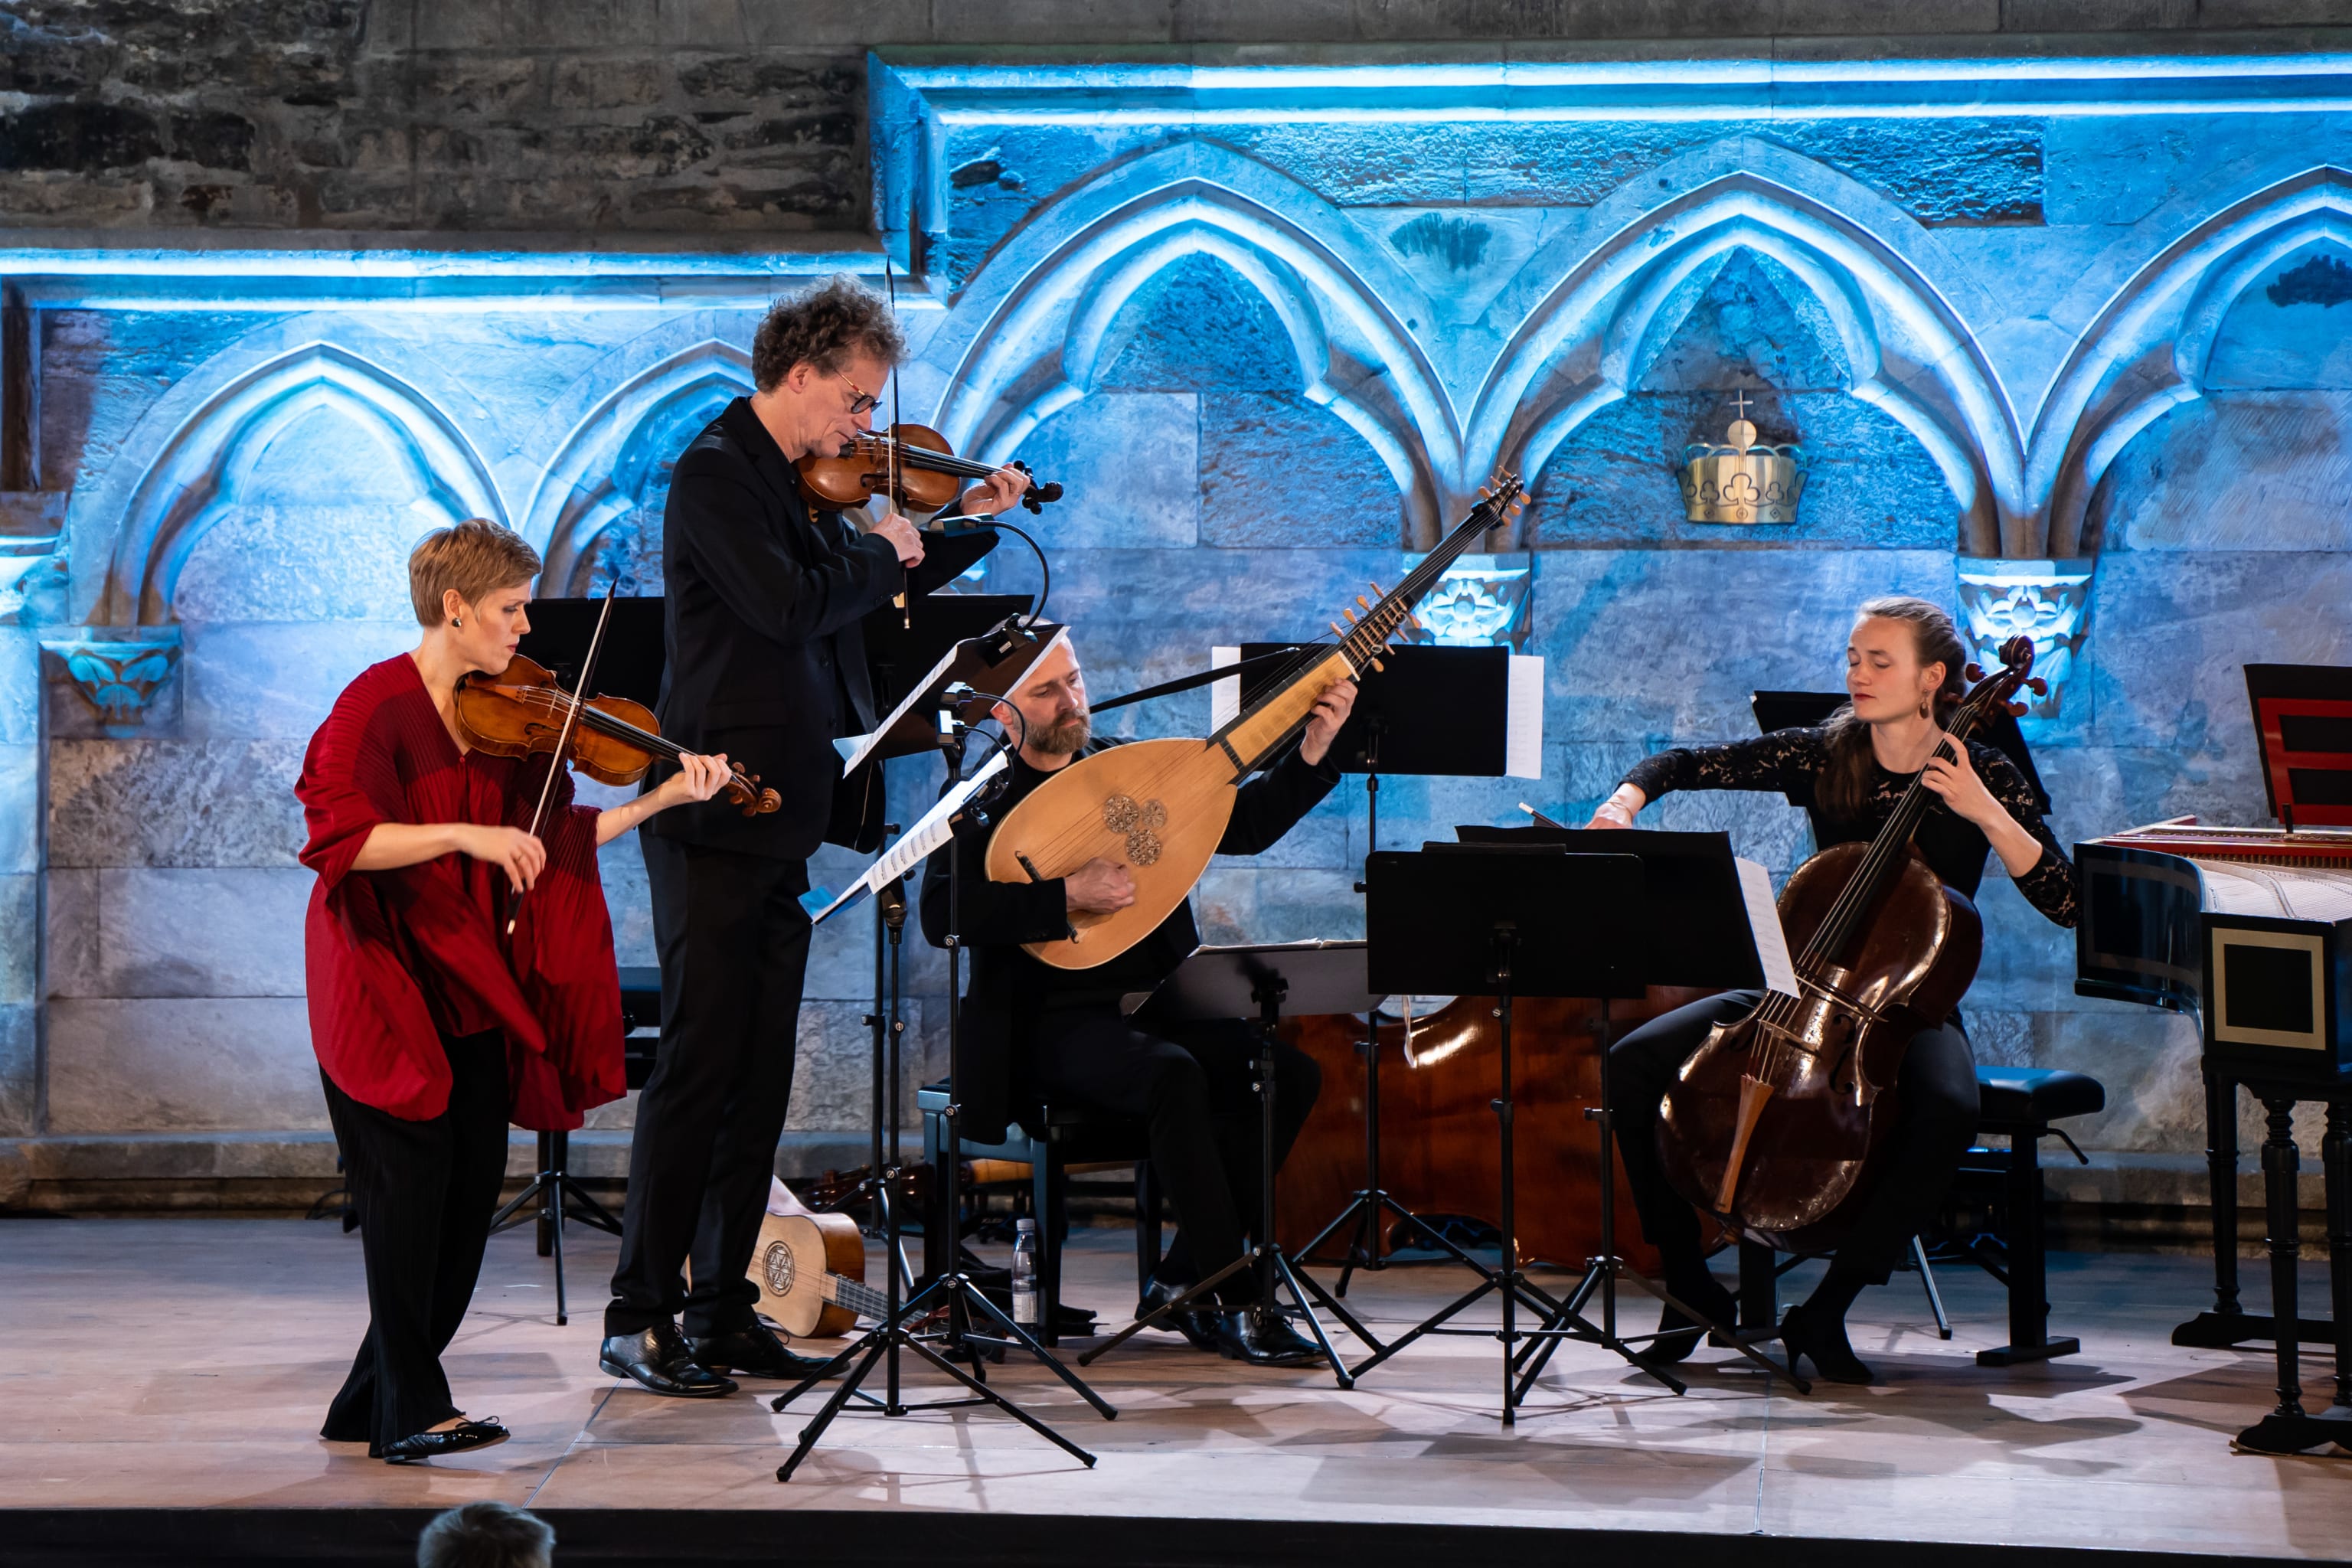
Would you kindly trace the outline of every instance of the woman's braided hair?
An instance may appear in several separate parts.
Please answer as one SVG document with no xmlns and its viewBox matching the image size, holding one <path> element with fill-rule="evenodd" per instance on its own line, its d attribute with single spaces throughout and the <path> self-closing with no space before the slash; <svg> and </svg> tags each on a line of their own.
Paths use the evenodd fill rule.
<svg viewBox="0 0 2352 1568">
<path fill-rule="evenodd" d="M 806 363 L 825 374 L 838 374 L 853 352 L 861 348 L 886 365 L 896 365 L 905 355 L 905 342 L 885 299 L 847 274 L 837 274 L 820 286 L 774 301 L 755 332 L 751 352 L 753 384 L 761 392 L 772 391 L 797 363 Z"/>
</svg>

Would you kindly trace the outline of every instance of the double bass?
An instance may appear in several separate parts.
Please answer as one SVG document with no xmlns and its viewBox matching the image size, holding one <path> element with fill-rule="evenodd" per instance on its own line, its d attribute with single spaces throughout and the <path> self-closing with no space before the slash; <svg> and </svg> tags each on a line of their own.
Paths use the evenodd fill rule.
<svg viewBox="0 0 2352 1568">
<path fill-rule="evenodd" d="M 1874 1188 L 1895 1121 L 1895 1076 L 1911 1038 L 1948 1018 L 1973 980 L 1981 954 L 1982 923 L 1971 901 L 1941 881 L 1909 842 L 1934 798 L 1921 773 L 1870 842 L 1835 845 L 1816 854 L 1790 877 L 1778 905 L 1795 963 L 1799 996 L 1768 993 L 1748 1016 L 1713 1029 L 1671 1082 L 1662 1108 L 1657 1140 L 1667 1181 L 1682 1197 L 1750 1237 L 1791 1251 L 1834 1247 Z M 1948 757 L 1996 703 L 2007 705 L 2020 686 L 2044 689 L 2032 676 L 2032 640 L 2021 635 L 2002 646 L 2003 668 L 1990 678 L 1969 666 L 1974 688 L 1948 721 L 1935 754 Z"/>
<path fill-rule="evenodd" d="M 1501 1220 L 1494 1110 L 1500 1040 L 1494 996 L 1463 995 L 1412 1020 L 1379 1019 L 1379 1184 L 1391 1198 L 1424 1219 L 1462 1218 L 1494 1226 Z M 1699 997 L 1696 991 L 1654 987 L 1644 999 L 1612 1002 L 1604 1032 L 1600 1003 L 1591 999 L 1521 998 L 1514 1002 L 1515 1176 L 1521 1194 L 1514 1224 L 1522 1257 L 1579 1268 L 1600 1248 L 1599 1124 L 1589 1113 L 1600 1105 L 1600 1053 L 1604 1040 Z M 1368 1162 L 1365 1120 L 1365 1023 L 1355 1016 L 1286 1018 L 1282 1035 L 1318 1064 L 1324 1088 L 1295 1141 L 1277 1184 L 1276 1232 L 1286 1248 L 1303 1249 L 1363 1185 Z M 1629 1186 L 1621 1167 L 1615 1184 L 1619 1253 L 1645 1273 L 1657 1262 L 1641 1236 Z M 1364 1241 L 1367 1259 L 1392 1249 L 1394 1217 L 1384 1215 L 1369 1239 L 1352 1223 L 1324 1240 L 1317 1261 L 1345 1259 Z"/>
</svg>

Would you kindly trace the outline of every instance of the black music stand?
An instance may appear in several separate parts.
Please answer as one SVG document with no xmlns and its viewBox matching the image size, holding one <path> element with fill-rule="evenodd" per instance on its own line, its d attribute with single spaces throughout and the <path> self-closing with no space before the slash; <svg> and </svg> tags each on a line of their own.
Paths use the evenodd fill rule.
<svg viewBox="0 0 2352 1568">
<path fill-rule="evenodd" d="M 568 1132 L 541 1131 L 537 1137 L 537 1167 L 530 1182 L 492 1216 L 492 1235 L 536 1220 L 538 1255 L 553 1258 L 558 1325 L 569 1323 L 562 1231 L 566 1218 L 619 1236 L 622 1225 L 568 1170 Z M 661 597 L 614 597 L 599 661 L 598 693 L 625 697 L 651 707 L 658 695 L 665 658 Z M 575 685 L 606 602 L 600 598 L 533 600 L 530 607 L 530 629 L 521 637 L 517 652 L 547 668 L 567 690 Z"/>
<path fill-rule="evenodd" d="M 1601 1000 L 1599 1106 L 1585 1112 L 1600 1127 L 1600 1250 L 1565 1301 L 1552 1308 L 1521 1363 L 1516 1395 L 1523 1400 L 1561 1341 L 1595 1343 L 1622 1355 L 1678 1394 L 1685 1390 L 1681 1381 L 1641 1358 L 1634 1347 L 1654 1342 L 1659 1334 L 1621 1336 L 1616 1328 L 1616 1285 L 1622 1279 L 1675 1310 L 1768 1373 L 1787 1376 L 1801 1393 L 1811 1393 L 1810 1382 L 1776 1363 L 1735 1332 L 1735 1326 L 1708 1319 L 1624 1264 L 1615 1247 L 1615 1155 L 1609 1005 L 1612 995 L 1641 995 L 1651 984 L 1719 990 L 1756 988 L 1764 976 L 1728 837 L 1725 833 L 1630 831 L 1592 834 L 1560 827 L 1458 827 L 1465 845 L 1549 847 L 1570 858 L 1613 860 L 1631 854 L 1643 867 L 1639 891 L 1611 911 L 1630 942 L 1628 966 L 1634 990 L 1588 992 Z M 1595 1294 L 1600 1298 L 1600 1322 L 1584 1316 Z"/>
<path fill-rule="evenodd" d="M 1256 1018 L 1261 1049 L 1255 1068 L 1260 1110 L 1260 1224 L 1252 1249 L 1077 1358 L 1087 1366 L 1155 1322 L 1196 1305 L 1237 1271 L 1254 1265 L 1259 1272 L 1259 1300 L 1265 1307 L 1303 1319 L 1341 1389 L 1352 1388 L 1354 1380 L 1313 1309 L 1316 1301 L 1340 1319 L 1360 1340 L 1378 1349 L 1380 1342 L 1341 1303 L 1295 1266 L 1276 1237 L 1275 1037 L 1280 1018 L 1286 1016 L 1371 1013 L 1383 998 L 1366 989 L 1366 943 L 1360 942 L 1312 942 L 1254 946 L 1201 947 L 1186 959 L 1132 1016 L 1139 1022 Z M 1292 1306 L 1279 1307 L 1276 1285 L 1287 1288 Z"/>
<path fill-rule="evenodd" d="M 1500 1030 L 1497 1121 L 1500 1166 L 1500 1258 L 1471 1289 L 1382 1348 L 1356 1370 L 1359 1377 L 1426 1334 L 1454 1334 L 1499 1339 L 1503 1348 L 1502 1422 L 1513 1426 L 1518 1399 L 1519 1306 L 1548 1315 L 1563 1308 L 1528 1281 L 1519 1267 L 1516 1236 L 1512 1019 L 1518 996 L 1639 996 L 1632 934 L 1621 912 L 1636 902 L 1642 887 L 1642 861 L 1630 855 L 1571 856 L 1557 844 L 1427 844 L 1421 852 L 1378 852 L 1367 859 L 1368 978 L 1376 988 L 1392 994 L 1496 994 Z M 1457 1326 L 1452 1321 L 1491 1293 L 1501 1296 L 1502 1331 Z M 1631 1345 L 1612 1344 L 1630 1362 L 1642 1365 Z"/>
<path fill-rule="evenodd" d="M 875 1003 L 863 1020 L 871 1032 L 870 1161 L 866 1173 L 831 1198 L 824 1210 L 838 1213 L 865 1201 L 869 1206 L 869 1224 L 909 1294 L 914 1287 L 892 1203 L 908 1192 L 901 1160 L 899 1074 L 905 1025 L 902 1016 L 902 946 L 908 903 L 903 879 L 895 879 L 877 892 L 873 947 Z M 1030 608 L 1028 595 L 934 594 L 911 597 L 905 611 L 887 605 L 867 614 L 862 624 L 876 701 L 887 713 L 910 696 L 909 688 L 966 642 L 985 639 Z M 888 758 L 915 752 L 885 745 L 874 755 L 886 778 Z M 897 1361 L 890 1362 L 886 1405 L 897 1405 Z M 899 830 L 897 824 L 884 824 L 884 847 Z"/>
<path fill-rule="evenodd" d="M 817 1383 L 848 1370 L 775 1474 L 779 1483 L 787 1481 L 879 1362 L 889 1362 L 890 1396 L 882 1412 L 894 1417 L 915 1410 L 991 1405 L 1092 1468 L 1097 1458 L 986 1383 L 980 1352 L 1024 1349 L 1109 1421 L 1118 1412 L 984 1295 L 955 1258 L 949 1259 L 924 1288 L 901 1303 L 895 1269 L 887 1277 L 887 1320 L 847 1345 L 822 1368 L 770 1402 L 777 1414 Z M 942 840 L 949 853 L 949 1055 L 947 1079 L 947 1156 L 939 1173 L 940 1198 L 951 1215 L 961 1210 L 961 1172 L 958 1089 L 962 1070 L 961 1017 L 961 862 L 955 837 L 980 829 L 976 803 L 971 803 L 954 818 L 954 833 Z M 951 683 L 932 708 L 948 764 L 941 802 L 961 786 L 965 747 L 971 731 L 962 714 L 970 703 L 968 689 Z M 969 1396 L 907 1406 L 897 1402 L 898 1354 L 909 1350 L 966 1388 Z M 907 1327 L 942 1306 L 950 1312 L 945 1352 L 926 1343 Z M 989 1321 L 1003 1338 L 977 1334 L 971 1330 L 974 1313 Z M 973 1352 L 970 1373 L 949 1357 L 964 1349 Z M 928 825 L 919 822 L 908 834 L 919 835 Z"/>
<path fill-rule="evenodd" d="M 1507 647 L 1399 645 L 1382 654 L 1383 667 L 1359 676 L 1359 696 L 1349 719 L 1334 738 L 1329 754 L 1343 772 L 1364 774 L 1368 813 L 1367 858 L 1378 849 L 1378 812 L 1381 775 L 1502 777 L 1508 768 L 1510 652 Z M 1343 1234 L 1349 1238 L 1333 1295 L 1344 1299 L 1355 1271 L 1386 1269 L 1385 1244 L 1391 1220 L 1409 1228 L 1415 1239 L 1480 1272 L 1484 1267 L 1444 1234 L 1425 1223 L 1384 1189 L 1381 1173 L 1379 1018 L 1368 1013 L 1364 1054 L 1364 1184 L 1297 1254 L 1311 1264 L 1327 1242 Z M 1246 708 L 1279 676 L 1279 669 L 1261 666 L 1256 677 L 1240 677 L 1240 704 Z M 1244 644 L 1241 649 L 1242 664 L 1287 647 L 1281 644 Z"/>
</svg>

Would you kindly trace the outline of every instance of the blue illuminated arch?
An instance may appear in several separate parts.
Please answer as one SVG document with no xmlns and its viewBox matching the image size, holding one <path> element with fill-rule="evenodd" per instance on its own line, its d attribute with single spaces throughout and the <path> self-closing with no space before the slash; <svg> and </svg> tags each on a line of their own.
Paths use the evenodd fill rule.
<svg viewBox="0 0 2352 1568">
<path fill-rule="evenodd" d="M 504 524 L 507 511 L 496 482 L 472 445 L 440 409 L 413 385 L 357 353 L 331 342 L 314 342 L 267 360 L 205 395 L 165 437 L 132 487 L 125 505 L 103 593 L 104 618 L 111 624 L 166 625 L 177 618 L 173 602 L 181 572 L 198 541 L 238 499 L 257 460 L 278 434 L 317 409 L 330 408 L 381 434 L 426 502 L 448 522 L 477 515 Z"/>
</svg>

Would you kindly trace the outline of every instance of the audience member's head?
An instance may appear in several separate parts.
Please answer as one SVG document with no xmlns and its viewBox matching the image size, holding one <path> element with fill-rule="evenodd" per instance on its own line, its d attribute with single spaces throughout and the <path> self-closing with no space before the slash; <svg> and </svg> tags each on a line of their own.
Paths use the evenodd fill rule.
<svg viewBox="0 0 2352 1568">
<path fill-rule="evenodd" d="M 551 1568 L 555 1535 L 551 1527 L 529 1511 L 499 1501 L 469 1502 L 440 1514 L 426 1526 L 418 1543 L 417 1568 Z"/>
</svg>

